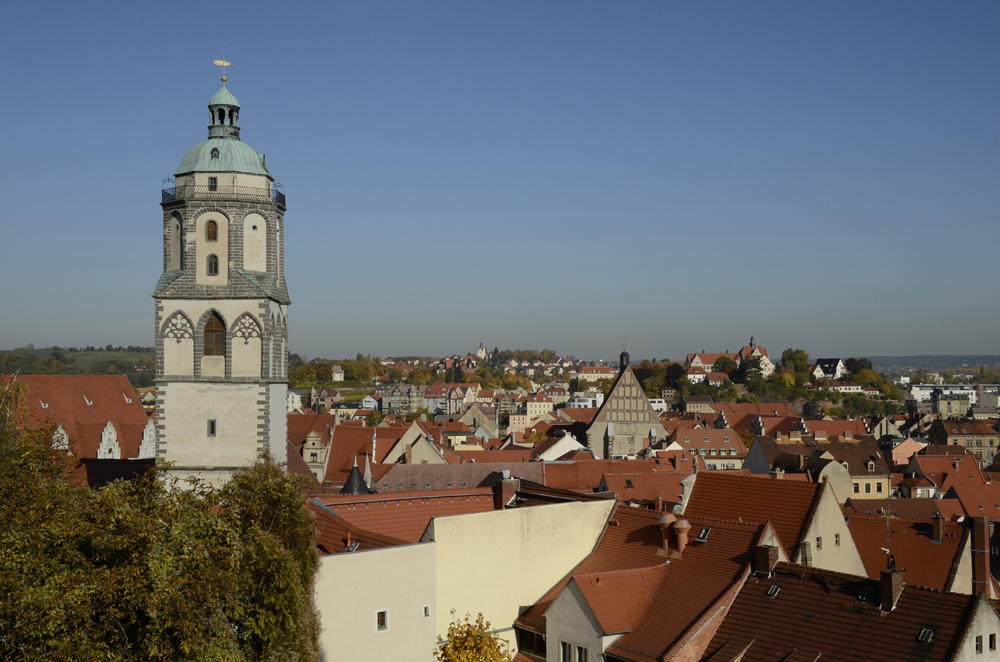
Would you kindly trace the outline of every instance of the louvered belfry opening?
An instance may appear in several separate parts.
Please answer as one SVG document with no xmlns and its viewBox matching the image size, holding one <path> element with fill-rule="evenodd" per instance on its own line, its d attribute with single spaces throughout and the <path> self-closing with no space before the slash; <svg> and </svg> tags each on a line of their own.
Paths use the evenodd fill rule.
<svg viewBox="0 0 1000 662">
<path fill-rule="evenodd" d="M 225 356 L 225 330 L 221 319 L 217 314 L 213 314 L 208 320 L 205 326 L 204 337 L 204 356 Z"/>
</svg>

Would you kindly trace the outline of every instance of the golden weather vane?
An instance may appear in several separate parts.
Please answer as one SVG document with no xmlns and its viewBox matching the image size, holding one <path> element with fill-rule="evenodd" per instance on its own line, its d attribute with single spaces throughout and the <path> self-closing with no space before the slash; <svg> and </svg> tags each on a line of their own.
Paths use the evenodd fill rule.
<svg viewBox="0 0 1000 662">
<path fill-rule="evenodd" d="M 231 63 L 225 60 L 225 49 L 227 48 L 224 44 L 222 47 L 223 55 L 223 59 L 219 59 L 214 61 L 214 65 L 218 65 L 223 67 L 222 81 L 224 82 L 228 79 L 225 74 L 225 69 L 227 66 L 231 66 Z"/>
</svg>

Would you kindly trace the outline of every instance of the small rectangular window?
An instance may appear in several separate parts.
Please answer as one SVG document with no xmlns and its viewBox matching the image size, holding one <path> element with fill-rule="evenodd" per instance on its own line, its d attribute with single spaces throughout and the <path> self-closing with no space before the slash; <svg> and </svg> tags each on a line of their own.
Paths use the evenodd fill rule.
<svg viewBox="0 0 1000 662">
<path fill-rule="evenodd" d="M 996 650 L 996 634 L 994 633 L 989 635 L 989 650 L 994 651 L 992 650 Z"/>
<path fill-rule="evenodd" d="M 977 654 L 983 652 L 983 639 L 982 635 L 977 635 L 975 641 L 975 651 Z"/>
<path fill-rule="evenodd" d="M 581 646 L 577 646 L 577 662 L 588 662 L 589 656 L 589 650 Z"/>
<path fill-rule="evenodd" d="M 876 491 L 879 495 L 883 493 L 883 485 L 881 482 L 877 482 L 879 483 L 876 483 Z"/>
<path fill-rule="evenodd" d="M 870 495 L 871 491 L 871 483 L 866 481 L 865 486 L 865 493 Z"/>
<path fill-rule="evenodd" d="M 216 420 L 209 419 L 207 423 L 207 433 L 209 437 L 216 437 Z"/>
<path fill-rule="evenodd" d="M 217 191 L 218 186 L 217 183 L 217 178 L 215 177 L 210 177 L 209 180 L 209 190 L 212 191 Z"/>
<path fill-rule="evenodd" d="M 860 485 L 858 482 L 854 482 L 853 485 L 853 490 L 854 494 L 859 494 L 860 492 Z"/>
<path fill-rule="evenodd" d="M 840 534 L 838 533 L 836 534 L 835 535 L 835 546 L 840 546 Z"/>
<path fill-rule="evenodd" d="M 310 456 L 310 460 L 311 462 L 315 463 L 318 461 L 317 458 L 317 453 L 311 453 Z"/>
<path fill-rule="evenodd" d="M 388 610 L 377 611 L 377 631 L 385 631 L 389 629 L 388 620 Z"/>
<path fill-rule="evenodd" d="M 431 613 L 430 605 L 425 605 L 423 608 L 423 616 L 426 618 L 430 617 Z"/>
<path fill-rule="evenodd" d="M 560 662 L 573 662 L 572 658 L 573 648 L 572 644 L 565 642 L 561 642 L 561 657 Z"/>
<path fill-rule="evenodd" d="M 821 551 L 822 547 L 822 537 L 817 537 L 816 540 L 816 549 Z"/>
</svg>

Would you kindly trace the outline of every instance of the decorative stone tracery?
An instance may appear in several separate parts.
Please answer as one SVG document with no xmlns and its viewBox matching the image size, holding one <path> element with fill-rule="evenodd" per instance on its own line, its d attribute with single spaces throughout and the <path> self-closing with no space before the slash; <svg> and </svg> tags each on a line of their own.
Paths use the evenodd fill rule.
<svg viewBox="0 0 1000 662">
<path fill-rule="evenodd" d="M 261 339 L 261 333 L 260 327 L 254 319 L 248 315 L 245 315 L 238 320 L 233 334 L 235 338 L 243 340 L 244 344 L 248 345 L 252 339 Z"/>
<path fill-rule="evenodd" d="M 183 341 L 193 339 L 193 329 L 188 319 L 183 314 L 176 314 L 168 321 L 166 331 L 164 334 L 164 339 L 171 339 L 178 343 Z"/>
</svg>

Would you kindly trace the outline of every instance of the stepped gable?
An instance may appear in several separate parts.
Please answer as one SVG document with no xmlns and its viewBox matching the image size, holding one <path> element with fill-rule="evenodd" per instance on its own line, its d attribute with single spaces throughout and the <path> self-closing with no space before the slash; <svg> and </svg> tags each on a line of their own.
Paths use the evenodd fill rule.
<svg viewBox="0 0 1000 662">
<path fill-rule="evenodd" d="M 631 366 L 625 366 L 616 379 L 604 402 L 597 412 L 592 423 L 587 432 L 587 444 L 600 457 L 608 457 L 618 455 L 638 455 L 647 445 L 652 430 L 659 440 L 667 437 L 657 413 L 651 406 L 642 386 L 634 375 Z"/>
<path fill-rule="evenodd" d="M 138 457 L 144 431 L 149 419 L 130 383 L 125 375 L 21 375 L 5 378 L 5 383 L 18 382 L 28 390 L 23 400 L 26 425 L 37 430 L 50 420 L 65 430 L 69 437 L 69 448 L 75 456 L 83 458 L 97 458 L 104 431 L 109 421 L 114 426 L 122 459 Z"/>
<path fill-rule="evenodd" d="M 772 479 L 765 477 L 709 472 L 699 472 L 696 476 L 694 486 L 685 509 L 685 515 L 711 517 L 722 519 L 740 518 L 744 521 L 763 523 L 770 521 L 787 557 L 791 558 L 807 528 L 820 496 L 821 485 L 816 483 Z"/>
<path fill-rule="evenodd" d="M 961 558 L 960 553 L 969 535 L 968 529 L 956 522 L 942 521 L 943 534 L 939 542 L 933 542 L 933 529 L 931 521 L 923 520 L 890 518 L 889 523 L 889 541 L 887 546 L 887 524 L 885 516 L 853 515 L 847 523 L 869 578 L 879 579 L 881 571 L 887 568 L 887 558 L 883 548 L 890 549 L 898 568 L 905 568 L 905 584 L 941 590 L 956 590 L 962 588 L 952 586 Z"/>
<path fill-rule="evenodd" d="M 906 585 L 891 612 L 879 609 L 880 583 L 869 579 L 779 562 L 770 578 L 754 576 L 748 579 L 701 659 L 713 662 L 772 662 L 776 660 L 803 661 L 834 659 L 845 662 L 896 661 L 918 660 L 932 662 L 951 660 L 967 634 L 967 626 L 978 609 L 992 609 L 987 600 L 972 596 L 947 593 Z M 920 641 L 920 633 L 926 629 L 934 631 L 930 641 Z M 859 599 L 864 589 L 871 589 L 873 601 Z"/>
</svg>

